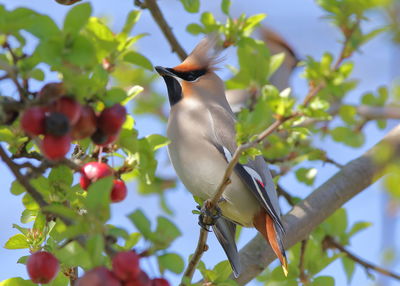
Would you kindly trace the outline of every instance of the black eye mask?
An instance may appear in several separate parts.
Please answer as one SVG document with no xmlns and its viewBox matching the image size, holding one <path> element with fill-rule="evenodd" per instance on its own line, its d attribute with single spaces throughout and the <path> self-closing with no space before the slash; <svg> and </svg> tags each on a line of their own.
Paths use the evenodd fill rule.
<svg viewBox="0 0 400 286">
<path fill-rule="evenodd" d="M 171 68 L 165 68 L 169 71 L 178 77 L 186 81 L 194 81 L 198 79 L 201 76 L 205 74 L 206 74 L 207 70 L 205 69 L 196 70 L 192 71 L 183 72 L 177 71 Z"/>
</svg>

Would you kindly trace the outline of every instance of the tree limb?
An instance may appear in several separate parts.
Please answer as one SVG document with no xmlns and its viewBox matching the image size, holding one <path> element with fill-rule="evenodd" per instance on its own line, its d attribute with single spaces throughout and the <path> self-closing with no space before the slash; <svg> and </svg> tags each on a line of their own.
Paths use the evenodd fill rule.
<svg viewBox="0 0 400 286">
<path fill-rule="evenodd" d="M 171 47 L 173 52 L 176 52 L 179 57 L 182 61 L 187 57 L 187 54 L 177 40 L 174 34 L 173 33 L 171 28 L 166 21 L 156 1 L 157 0 L 145 0 L 144 4 L 145 6 L 150 12 L 153 18 L 156 22 L 167 39 Z"/>
<path fill-rule="evenodd" d="M 366 261 L 355 255 L 344 247 L 344 246 L 337 242 L 333 237 L 329 236 L 327 236 L 324 240 L 324 245 L 325 245 L 329 248 L 333 248 L 338 250 L 343 253 L 345 253 L 348 258 L 359 264 L 368 270 L 370 269 L 380 273 L 387 276 L 391 277 L 395 279 L 400 280 L 400 275 L 373 264 Z"/>
<path fill-rule="evenodd" d="M 332 214 L 345 203 L 380 178 L 385 174 L 385 167 L 400 157 L 400 124 L 387 134 L 381 141 L 368 151 L 361 156 L 349 162 L 336 174 L 313 192 L 304 200 L 298 204 L 287 214 L 283 218 L 283 222 L 287 231 L 284 243 L 287 249 L 308 236 L 313 229 Z M 258 235 L 240 250 L 240 258 L 242 266 L 242 275 L 236 279 L 239 285 L 244 285 L 262 272 L 276 257 L 271 248 L 267 244 L 265 240 L 262 236 Z M 387 158 L 382 158 L 381 152 L 382 148 L 393 148 L 392 156 L 387 156 Z"/>
</svg>

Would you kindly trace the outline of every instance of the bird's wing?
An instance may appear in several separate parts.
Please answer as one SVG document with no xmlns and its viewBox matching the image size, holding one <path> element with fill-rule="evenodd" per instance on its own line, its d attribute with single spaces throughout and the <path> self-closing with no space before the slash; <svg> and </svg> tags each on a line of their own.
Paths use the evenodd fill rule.
<svg viewBox="0 0 400 286">
<path fill-rule="evenodd" d="M 239 177 L 245 185 L 247 185 L 260 204 L 267 212 L 271 217 L 273 221 L 284 234 L 284 228 L 280 218 L 280 213 L 278 204 L 278 200 L 274 184 L 269 170 L 267 165 L 262 157 L 258 156 L 255 160 L 251 160 L 246 164 L 242 164 L 238 163 L 235 167 L 234 171 Z M 234 126 L 235 120 L 232 113 L 220 106 L 213 106 L 208 110 L 212 123 L 210 139 L 215 147 L 216 147 L 228 162 L 231 160 L 233 152 L 237 149 Z"/>
<path fill-rule="evenodd" d="M 233 270 L 234 276 L 237 277 L 241 274 L 241 267 L 238 253 L 236 245 L 235 238 L 236 225 L 230 221 L 222 217 L 220 217 L 216 222 L 216 224 L 212 226 L 215 234 L 219 242 L 222 246 L 227 256 Z"/>
</svg>

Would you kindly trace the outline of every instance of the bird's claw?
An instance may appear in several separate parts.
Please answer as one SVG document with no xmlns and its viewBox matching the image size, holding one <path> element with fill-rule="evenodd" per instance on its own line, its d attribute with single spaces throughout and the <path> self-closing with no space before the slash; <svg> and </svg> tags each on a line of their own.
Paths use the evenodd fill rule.
<svg viewBox="0 0 400 286">
<path fill-rule="evenodd" d="M 198 209 L 200 209 L 201 213 L 199 216 L 199 225 L 205 230 L 209 231 L 209 226 L 211 226 L 215 225 L 216 221 L 221 217 L 221 211 L 220 209 L 217 205 L 213 208 L 208 208 L 206 202 L 203 207 L 200 208 L 198 205 Z"/>
</svg>

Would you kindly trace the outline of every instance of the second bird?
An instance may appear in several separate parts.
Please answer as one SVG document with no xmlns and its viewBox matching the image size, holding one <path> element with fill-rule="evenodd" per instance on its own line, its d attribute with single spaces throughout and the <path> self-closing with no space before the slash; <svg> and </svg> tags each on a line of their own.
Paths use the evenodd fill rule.
<svg viewBox="0 0 400 286">
<path fill-rule="evenodd" d="M 223 177 L 229 161 L 237 147 L 235 129 L 235 117 L 227 101 L 223 82 L 214 71 L 218 62 L 218 54 L 215 50 L 216 38 L 209 37 L 202 40 L 181 64 L 173 68 L 156 67 L 157 72 L 162 76 L 167 86 L 171 110 L 168 121 L 167 135 L 171 141 L 168 147 L 170 159 L 179 177 L 187 189 L 194 195 L 206 200 L 212 197 Z M 282 224 L 276 191 L 269 169 L 263 158 L 259 156 L 245 164 L 237 164 L 231 177 L 231 182 L 225 190 L 219 203 L 222 215 L 216 222 L 213 229 L 229 260 L 235 276 L 240 275 L 241 268 L 235 240 L 236 224 L 246 227 L 255 227 L 266 239 L 281 262 L 285 275 L 287 271 L 287 262 L 283 245 L 284 228 Z"/>
</svg>

